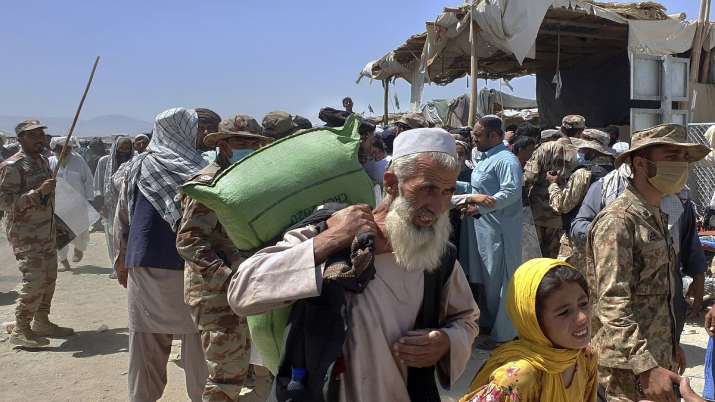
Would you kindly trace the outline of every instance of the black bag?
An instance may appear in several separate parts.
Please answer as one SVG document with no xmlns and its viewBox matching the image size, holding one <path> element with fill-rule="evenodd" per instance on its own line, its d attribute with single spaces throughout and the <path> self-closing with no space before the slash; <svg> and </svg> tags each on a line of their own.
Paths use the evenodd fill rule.
<svg viewBox="0 0 715 402">
<path fill-rule="evenodd" d="M 364 288 L 372 277 L 360 278 L 364 283 L 351 288 L 332 282 L 324 282 L 320 296 L 299 301 L 294 304 L 289 319 L 281 361 L 274 384 L 277 401 L 308 402 L 332 402 L 338 400 L 340 387 L 339 376 L 344 370 L 342 351 L 350 329 L 349 324 L 350 306 L 346 303 L 345 292 Z M 424 294 L 421 308 L 416 320 L 414 329 L 440 328 L 444 323 L 439 322 L 439 309 L 443 288 L 452 273 L 457 256 L 456 248 L 450 243 L 438 269 L 431 272 L 425 272 Z M 412 402 L 436 402 L 440 400 L 434 373 L 435 367 L 419 368 L 410 367 L 408 371 L 408 382 L 407 387 Z M 302 222 L 290 229 L 315 224 L 319 232 L 326 228 L 325 221 L 345 205 L 334 204 L 324 206 Z M 294 392 L 291 388 L 293 369 L 297 367 L 305 370 L 305 374 L 300 392 Z M 341 255 L 330 258 L 345 258 L 349 260 L 350 256 Z"/>
</svg>

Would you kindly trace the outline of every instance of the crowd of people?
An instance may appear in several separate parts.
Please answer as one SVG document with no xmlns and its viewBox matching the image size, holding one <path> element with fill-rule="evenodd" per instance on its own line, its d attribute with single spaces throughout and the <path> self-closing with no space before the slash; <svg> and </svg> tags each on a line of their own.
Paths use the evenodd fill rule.
<svg viewBox="0 0 715 402">
<path fill-rule="evenodd" d="M 279 111 L 268 113 L 261 122 L 241 113 L 224 119 L 208 108 L 173 108 L 156 115 L 152 133 L 114 139 L 108 152 L 101 140 L 82 145 L 73 138 L 48 138 L 40 121 L 26 120 L 16 126 L 19 149 L 3 152 L 0 167 L 0 208 L 5 214 L 7 234 L 23 277 L 10 344 L 31 349 L 48 345 L 47 337 L 70 336 L 74 331 L 51 322 L 49 315 L 58 270 L 70 270 L 69 247 L 73 246 L 72 261 L 79 263 L 88 247 L 89 229 L 60 244 L 54 208 L 57 179 L 63 180 L 99 212 L 115 279 L 127 289 L 129 321 L 129 400 L 157 401 L 163 394 L 172 339 L 179 339 L 188 397 L 193 401 L 439 401 L 439 387 L 452 387 L 467 368 L 474 345 L 492 354 L 474 378 L 462 402 L 513 401 L 651 401 L 701 400 L 682 377 L 687 362 L 679 341 L 687 316 L 702 313 L 707 262 L 698 235 L 697 213 L 687 187 L 689 167 L 713 152 L 709 147 L 688 141 L 685 127 L 668 123 L 634 133 L 629 142 L 619 142 L 618 128 L 590 129 L 584 116 L 568 115 L 557 129 L 544 129 L 528 123 L 507 127 L 498 116 L 481 116 L 473 127 L 449 129 L 431 127 L 419 113 L 408 113 L 383 128 L 361 118 L 358 161 L 382 194 L 377 206 L 325 204 L 301 224 L 286 229 L 279 240 L 249 253 L 236 247 L 214 211 L 180 190 L 187 183 L 210 184 L 227 169 L 263 147 L 313 126 L 306 118 Z M 252 340 L 247 318 L 287 306 L 293 306 L 278 368 L 263 358 Z M 324 108 L 319 115 L 329 128 L 341 126 L 353 113 L 353 100 L 345 97 L 342 110 Z M 706 313 L 705 328 L 712 335 L 715 313 Z"/>
</svg>

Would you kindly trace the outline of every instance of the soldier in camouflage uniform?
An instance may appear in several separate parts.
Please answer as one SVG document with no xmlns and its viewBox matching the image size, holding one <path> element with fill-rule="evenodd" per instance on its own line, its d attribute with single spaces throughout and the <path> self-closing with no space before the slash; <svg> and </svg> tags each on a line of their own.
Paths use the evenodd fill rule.
<svg viewBox="0 0 715 402">
<path fill-rule="evenodd" d="M 227 302 L 227 289 L 231 277 L 242 261 L 241 254 L 228 237 L 213 211 L 189 197 L 184 197 L 182 204 L 183 217 L 177 235 L 177 251 L 188 262 L 185 271 L 185 301 L 191 308 L 193 318 L 199 330 L 209 370 L 209 374 L 203 395 L 203 401 L 237 401 L 248 375 L 251 352 L 251 343 L 246 319 L 233 313 Z M 210 183 L 216 175 L 232 163 L 236 162 L 272 139 L 262 135 L 261 126 L 250 116 L 238 115 L 221 122 L 217 132 L 209 133 L 203 141 L 208 147 L 218 147 L 216 161 L 202 170 L 193 180 L 202 183 Z M 256 384 L 255 395 L 240 400 L 262 400 L 254 397 L 262 393 L 264 401 L 270 388 L 270 375 L 263 377 L 265 384 Z"/>
<path fill-rule="evenodd" d="M 15 132 L 23 149 L 0 164 L 0 208 L 7 213 L 7 237 L 12 246 L 18 265 L 23 277 L 16 308 L 16 325 L 10 337 L 10 343 L 17 346 L 30 347 L 40 347 L 50 343 L 44 336 L 58 337 L 73 335 L 73 329 L 60 327 L 49 321 L 48 317 L 57 277 L 57 257 L 53 208 L 55 183 L 46 158 L 41 154 L 46 144 L 44 127 L 36 120 L 26 120 L 17 125 Z"/>
<path fill-rule="evenodd" d="M 549 203 L 555 213 L 561 214 L 564 233 L 561 238 L 558 258 L 568 262 L 585 274 L 585 266 L 583 246 L 579 247 L 569 239 L 569 231 L 571 222 L 575 217 L 583 200 L 586 195 L 591 184 L 606 175 L 614 169 L 613 165 L 614 151 L 608 146 L 610 138 L 605 132 L 592 129 L 585 129 L 580 139 L 571 139 L 578 149 L 577 163 L 579 167 L 569 178 L 565 185 L 560 185 L 558 176 L 547 173 L 547 181 L 551 183 L 548 189 L 549 193 Z"/>
<path fill-rule="evenodd" d="M 563 232 L 561 216 L 552 209 L 549 203 L 548 182 L 546 177 L 548 172 L 553 172 L 563 181 L 568 177 L 576 166 L 577 150 L 571 142 L 571 137 L 579 137 L 585 126 L 585 120 L 582 116 L 570 115 L 563 118 L 561 131 L 567 135 L 557 140 L 541 144 L 536 150 L 524 168 L 524 188 L 531 207 L 535 225 L 539 238 L 542 256 L 550 258 L 556 258 L 558 254 L 560 245 L 560 239 Z"/>
<path fill-rule="evenodd" d="M 589 285 L 594 306 L 592 345 L 599 354 L 599 381 L 605 389 L 608 401 L 675 400 L 673 386 L 678 384 L 685 365 L 685 355 L 676 340 L 676 328 L 674 304 L 675 284 L 679 269 L 674 248 L 667 227 L 667 217 L 659 208 L 663 196 L 680 191 L 687 181 L 689 162 L 698 161 L 710 152 L 704 145 L 687 143 L 686 128 L 672 124 L 665 124 L 633 134 L 631 149 L 616 159 L 616 167 L 626 162 L 630 165 L 633 175 L 627 188 L 616 200 L 597 215 L 588 236 L 587 263 Z"/>
</svg>

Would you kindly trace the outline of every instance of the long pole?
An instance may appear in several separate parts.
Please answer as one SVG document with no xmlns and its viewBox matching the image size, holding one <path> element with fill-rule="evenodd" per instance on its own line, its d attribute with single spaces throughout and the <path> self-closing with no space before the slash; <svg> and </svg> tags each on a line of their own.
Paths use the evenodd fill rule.
<svg viewBox="0 0 715 402">
<path fill-rule="evenodd" d="M 68 146 L 79 116 L 93 79 L 100 57 L 97 56 L 94 63 L 90 76 L 72 123 L 61 153 L 58 158 L 58 162 L 53 172 L 52 178 L 56 179 L 58 171 L 66 156 L 66 151 Z M 50 231 L 55 233 L 55 219 L 60 219 L 55 216 L 55 206 L 54 197 L 51 197 L 51 208 L 53 215 L 51 223 Z M 43 199 L 43 203 L 46 202 L 47 198 Z"/>
<path fill-rule="evenodd" d="M 475 123 L 476 118 L 478 90 L 477 86 L 478 74 L 477 36 L 478 27 L 473 17 L 474 5 L 475 2 L 472 2 L 469 15 L 470 21 L 470 51 L 471 55 L 470 72 L 470 99 L 468 121 L 469 127 L 473 127 Z"/>
<path fill-rule="evenodd" d="M 700 76 L 705 83 L 709 82 L 710 71 L 711 61 L 711 53 L 710 49 L 704 51 L 703 56 L 703 64 Z M 703 16 L 704 25 L 704 29 L 703 38 L 706 39 L 707 29 L 710 25 L 710 12 L 711 0 L 704 0 L 706 3 L 705 12 Z"/>
<path fill-rule="evenodd" d="M 388 107 L 389 101 L 389 79 L 387 79 L 383 81 L 384 93 L 384 110 L 383 125 L 386 127 L 389 123 L 389 111 Z"/>
<path fill-rule="evenodd" d="M 701 67 L 701 62 L 700 64 L 703 41 L 703 36 L 705 33 L 706 26 L 705 21 L 708 5 L 708 0 L 701 0 L 700 5 L 699 18 L 698 16 L 696 31 L 693 42 L 693 46 L 691 52 L 690 81 L 695 83 L 700 82 L 699 78 Z"/>
<path fill-rule="evenodd" d="M 79 104 L 75 114 L 69 131 L 64 144 L 60 155 L 58 158 L 58 162 L 54 169 L 53 176 L 51 177 L 56 178 L 59 169 L 63 162 L 66 157 L 66 151 L 68 147 L 85 100 L 92 83 L 93 79 L 100 58 L 101 57 L 97 56 L 91 71 L 91 73 Z"/>
</svg>

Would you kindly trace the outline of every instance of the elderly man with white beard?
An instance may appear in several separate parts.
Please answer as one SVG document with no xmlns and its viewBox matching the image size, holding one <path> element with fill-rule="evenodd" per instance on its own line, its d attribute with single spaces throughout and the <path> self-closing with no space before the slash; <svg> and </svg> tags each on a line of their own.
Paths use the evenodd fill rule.
<svg viewBox="0 0 715 402">
<path fill-rule="evenodd" d="M 338 397 L 324 400 L 359 401 L 439 401 L 433 369 L 437 370 L 439 380 L 445 388 L 453 385 L 466 367 L 477 332 L 478 310 L 463 271 L 455 259 L 444 259 L 455 249 L 448 241 L 450 229 L 448 213 L 460 170 L 454 139 L 445 130 L 423 128 L 405 131 L 395 140 L 392 161 L 384 175 L 385 198 L 374 211 L 364 204 L 341 209 L 327 220 L 327 228 L 320 232 L 312 225 L 287 232 L 282 241 L 259 252 L 241 264 L 230 285 L 228 295 L 229 303 L 238 315 L 261 314 L 277 307 L 320 296 L 331 280 L 326 273 L 326 259 L 349 249 L 357 235 L 367 232 L 374 234 L 374 258 L 375 276 L 360 293 L 347 292 L 347 332 L 338 364 L 342 367 L 331 380 L 339 383 Z M 439 297 L 433 298 L 426 292 L 429 275 L 447 271 L 438 287 Z M 417 323 L 426 310 L 433 310 L 438 318 L 436 327 L 423 328 Z M 418 387 L 421 391 L 415 392 L 414 373 L 420 370 L 430 370 Z"/>
</svg>

